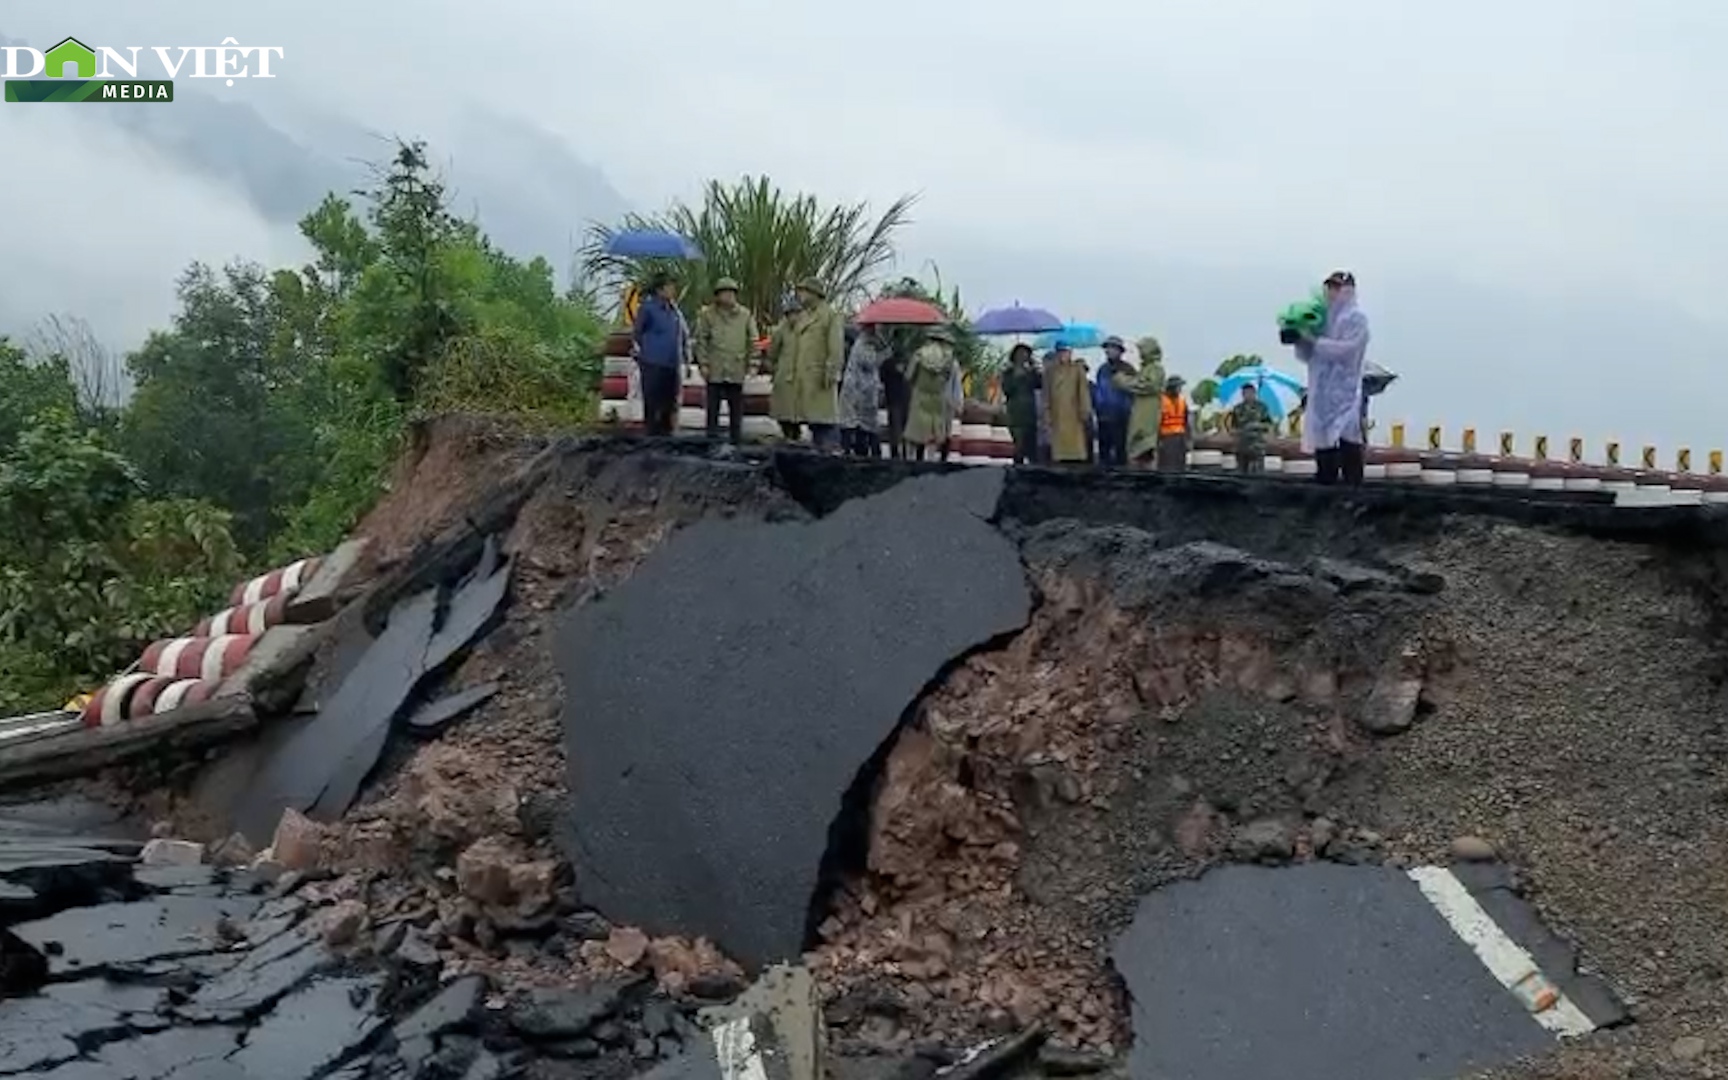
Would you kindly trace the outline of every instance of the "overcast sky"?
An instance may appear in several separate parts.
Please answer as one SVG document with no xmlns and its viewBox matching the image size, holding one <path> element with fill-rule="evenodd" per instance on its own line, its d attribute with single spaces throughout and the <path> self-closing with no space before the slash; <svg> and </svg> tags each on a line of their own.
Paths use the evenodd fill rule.
<svg viewBox="0 0 1728 1080">
<path fill-rule="evenodd" d="M 445 138 L 466 106 L 482 105 L 553 132 L 644 208 L 694 193 L 705 178 L 755 172 L 830 199 L 886 201 L 911 190 L 922 194 L 904 249 L 909 272 L 933 259 L 976 307 L 1021 298 L 1128 335 L 1159 333 L 1177 367 L 1199 374 L 1228 351 L 1277 351 L 1270 316 L 1334 266 L 1356 269 L 1376 337 L 1370 356 L 1404 374 L 1382 412 L 1409 418 L 1702 446 L 1728 443 L 1720 406 L 1703 388 L 1728 325 L 1728 133 L 1718 113 L 1728 94 L 1728 6 L 1703 0 L 1330 3 L 1311 0 L 1083 0 L 970 4 L 883 0 L 863 8 L 750 0 L 664 0 L 649 6 L 539 0 L 270 0 L 123 5 L 107 0 L 6 0 L 0 32 L 43 46 L 71 33 L 92 45 L 283 45 L 274 82 L 202 83 L 280 119 L 309 110 L 339 110 L 377 128 Z M 176 173 L 73 107 L 2 105 L 0 135 L 13 155 L 45 166 L 11 174 L 0 195 L 11 255 L 0 271 L 0 321 L 56 310 L 85 314 L 120 338 L 167 317 L 172 274 L 191 257 L 285 259 L 295 240 L 258 220 L 234 194 Z M 549 235 L 545 253 L 562 263 L 568 238 Z"/>
</svg>

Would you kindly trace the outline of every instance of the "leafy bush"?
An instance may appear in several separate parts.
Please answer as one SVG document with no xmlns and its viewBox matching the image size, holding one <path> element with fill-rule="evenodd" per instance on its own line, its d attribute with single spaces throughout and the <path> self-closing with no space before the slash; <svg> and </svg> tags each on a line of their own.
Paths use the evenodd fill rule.
<svg viewBox="0 0 1728 1080">
<path fill-rule="evenodd" d="M 240 572 L 241 561 L 230 531 L 230 515 L 196 499 L 150 500 L 129 461 L 104 446 L 96 433 L 81 428 L 68 409 L 51 409 L 33 419 L 0 461 L 0 708 L 13 711 L 51 708 L 76 692 L 90 689 L 129 664 L 152 638 L 184 632 L 199 616 L 218 607 Z"/>
</svg>

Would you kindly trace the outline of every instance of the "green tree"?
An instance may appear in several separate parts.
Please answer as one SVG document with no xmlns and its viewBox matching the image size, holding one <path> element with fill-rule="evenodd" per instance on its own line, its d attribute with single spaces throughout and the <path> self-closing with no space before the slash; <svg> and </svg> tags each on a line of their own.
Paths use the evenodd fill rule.
<svg viewBox="0 0 1728 1080">
<path fill-rule="evenodd" d="M 149 640 L 184 630 L 202 614 L 216 608 L 239 572 L 240 562 L 225 513 L 196 500 L 150 501 L 131 463 L 103 445 L 100 434 L 81 426 L 72 410 L 61 408 L 38 414 L 0 458 L 0 710 L 52 708 L 76 692 L 90 689 L 126 665 Z"/>
<path fill-rule="evenodd" d="M 825 284 L 834 303 L 843 309 L 866 298 L 875 276 L 894 260 L 894 236 L 909 220 L 915 196 L 900 197 L 880 214 L 872 213 L 867 203 L 828 205 L 809 194 L 787 194 L 766 178 L 745 177 L 733 185 L 710 180 L 697 206 L 677 202 L 660 214 L 627 216 L 618 226 L 592 225 L 579 251 L 581 270 L 589 286 L 616 292 L 660 269 L 670 269 L 684 282 L 683 303 L 689 316 L 711 295 L 713 281 L 729 276 L 741 283 L 740 300 L 767 321 L 778 317 L 782 300 L 802 278 L 815 277 Z M 617 232 L 643 229 L 674 232 L 696 243 L 706 258 L 691 263 L 625 258 L 607 254 L 606 247 Z"/>
<path fill-rule="evenodd" d="M 154 332 L 126 362 L 137 389 L 120 425 L 120 447 L 157 491 L 179 497 L 207 499 L 234 512 L 236 532 L 244 546 L 256 550 L 277 526 L 279 510 L 304 497 L 316 471 L 309 418 L 294 406 L 299 357 L 281 335 L 282 311 L 271 274 L 255 264 L 233 264 L 219 273 L 195 263 L 179 282 L 180 309 L 170 330 Z"/>
<path fill-rule="evenodd" d="M 14 445 L 36 417 L 53 410 L 77 413 L 78 401 L 68 362 L 63 356 L 33 359 L 22 349 L 13 345 L 4 337 L 0 337 L 0 453 Z"/>
<path fill-rule="evenodd" d="M 300 223 L 316 259 L 298 274 L 278 273 L 275 290 L 307 372 L 297 408 L 312 419 L 319 472 L 306 499 L 290 509 L 271 549 L 280 558 L 328 548 L 340 539 L 377 497 L 407 418 L 417 413 L 456 411 L 503 413 L 536 427 L 565 426 L 593 418 L 599 392 L 601 321 L 581 296 L 558 293 L 550 264 L 543 258 L 520 261 L 492 246 L 476 223 L 457 220 L 448 210 L 444 187 L 430 171 L 423 143 L 403 143 L 368 198 L 364 222 L 347 201 L 331 195 Z"/>
<path fill-rule="evenodd" d="M 542 425 L 577 423 L 594 415 L 602 323 L 580 296 L 559 294 L 545 259 L 517 260 L 491 245 L 476 223 L 455 218 L 421 143 L 400 143 L 360 208 L 332 193 L 300 222 L 314 257 L 300 269 L 193 265 L 182 275 L 173 322 L 124 359 L 136 391 L 124 409 L 95 338 L 73 320 L 50 322 L 24 350 L 0 338 L 0 709 L 48 707 L 106 680 L 154 637 L 180 632 L 219 605 L 248 562 L 283 560 L 330 549 L 376 499 L 408 420 L 417 413 L 444 410 L 503 413 Z"/>
</svg>

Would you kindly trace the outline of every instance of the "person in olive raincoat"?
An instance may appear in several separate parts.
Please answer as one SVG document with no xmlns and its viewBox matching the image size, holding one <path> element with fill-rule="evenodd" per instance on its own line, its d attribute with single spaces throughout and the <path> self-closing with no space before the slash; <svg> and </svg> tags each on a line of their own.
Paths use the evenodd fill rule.
<svg viewBox="0 0 1728 1080">
<path fill-rule="evenodd" d="M 738 282 L 724 276 L 715 283 L 713 303 L 702 308 L 698 314 L 693 344 L 695 361 L 706 383 L 706 433 L 710 439 L 718 436 L 720 405 L 727 407 L 730 443 L 738 445 L 742 438 L 744 382 L 759 333 L 757 321 L 753 313 L 738 302 Z"/>
<path fill-rule="evenodd" d="M 959 414 L 963 396 L 960 364 L 953 347 L 954 336 L 947 326 L 935 326 L 926 331 L 926 342 L 914 352 L 907 365 L 906 374 L 910 396 L 910 405 L 903 439 L 913 459 L 924 460 L 928 449 L 937 448 L 943 461 L 949 457 L 949 443 L 954 421 Z"/>
<path fill-rule="evenodd" d="M 1126 429 L 1127 438 L 1126 457 L 1131 465 L 1143 468 L 1150 464 L 1157 452 L 1164 379 L 1159 355 L 1149 357 L 1142 350 L 1141 365 L 1138 369 L 1124 363 L 1112 376 L 1114 388 L 1129 398 L 1131 404 Z"/>
<path fill-rule="evenodd" d="M 775 416 L 790 439 L 795 438 L 803 425 L 809 425 L 812 442 L 824 451 L 834 446 L 838 411 L 838 387 L 845 360 L 845 320 L 827 300 L 825 286 L 811 277 L 799 282 L 796 291 L 800 310 L 789 318 L 783 344 L 773 363 L 775 386 L 772 401 Z"/>
<path fill-rule="evenodd" d="M 1057 342 L 1055 360 L 1046 369 L 1044 375 L 1044 420 L 1049 433 L 1052 460 L 1056 463 L 1082 463 L 1088 460 L 1090 445 L 1089 427 L 1092 421 L 1091 393 L 1086 365 L 1074 357 L 1071 347 L 1065 342 Z"/>
</svg>

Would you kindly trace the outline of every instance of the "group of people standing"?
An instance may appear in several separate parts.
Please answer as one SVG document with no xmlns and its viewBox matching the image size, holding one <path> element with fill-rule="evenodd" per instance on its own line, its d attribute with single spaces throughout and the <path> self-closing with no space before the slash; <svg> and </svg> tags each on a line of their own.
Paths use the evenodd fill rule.
<svg viewBox="0 0 1728 1080">
<path fill-rule="evenodd" d="M 742 438 L 744 380 L 754 369 L 774 376 L 769 412 L 789 441 L 808 436 L 817 449 L 879 458 L 883 444 L 879 412 L 885 399 L 888 415 L 887 442 L 893 456 L 923 459 L 930 452 L 947 459 L 949 433 L 963 403 L 962 374 L 950 328 L 928 327 L 919 346 L 903 357 L 893 347 L 885 327 L 864 325 L 851 332 L 843 315 L 830 303 L 823 283 L 810 277 L 799 282 L 769 334 L 765 354 L 756 361 L 760 329 L 756 315 L 738 301 L 739 283 L 726 277 L 715 282 L 712 300 L 701 308 L 692 331 L 677 306 L 676 283 L 665 273 L 652 278 L 632 323 L 633 351 L 639 368 L 645 426 L 649 435 L 670 435 L 675 427 L 684 368 L 694 363 L 706 382 L 706 427 L 709 437 L 718 437 L 722 406 L 727 414 L 729 440 L 737 445 Z"/>
<path fill-rule="evenodd" d="M 1163 472 L 1185 469 L 1195 430 L 1194 413 L 1181 376 L 1163 376 L 1162 357 L 1153 339 L 1143 339 L 1140 368 L 1127 361 L 1123 340 L 1112 335 L 1103 344 L 1105 360 L 1094 376 L 1061 340 L 1035 365 L 1031 348 L 1021 343 L 1013 348 L 1002 380 L 1008 425 L 1014 441 L 1014 463 L 1096 464 L 1102 467 L 1154 467 Z M 1266 441 L 1274 426 L 1270 412 L 1250 385 L 1230 414 L 1230 428 L 1236 433 L 1238 465 L 1243 472 L 1262 472 Z"/>
<path fill-rule="evenodd" d="M 743 383 L 753 367 L 774 376 L 770 412 L 789 441 L 801 438 L 806 428 L 817 449 L 879 458 L 884 441 L 878 410 L 886 402 L 889 452 L 895 457 L 949 456 L 949 435 L 963 405 L 962 372 L 949 327 L 927 327 L 909 356 L 899 353 L 885 327 L 864 324 L 852 332 L 818 279 L 801 280 L 770 333 L 764 358 L 755 362 L 760 331 L 756 316 L 738 301 L 738 282 L 721 277 L 691 332 L 676 303 L 676 285 L 668 274 L 653 278 L 631 326 L 648 434 L 669 436 L 675 427 L 684 367 L 693 362 L 706 379 L 706 433 L 717 438 L 721 407 L 727 412 L 731 442 L 742 441 Z M 1104 341 L 1105 360 L 1094 376 L 1063 340 L 1036 363 L 1030 345 L 1014 345 L 1001 381 L 1015 464 L 1087 464 L 1184 470 L 1196 427 L 1182 377 L 1165 377 L 1155 340 L 1143 340 L 1140 367 L 1127 362 L 1123 340 L 1113 336 Z M 1328 317 L 1323 332 L 1294 342 L 1295 356 L 1309 371 L 1303 446 L 1315 455 L 1319 482 L 1361 484 L 1365 469 L 1363 373 L 1368 336 L 1368 322 L 1355 303 L 1355 275 L 1339 270 L 1324 280 Z M 1275 421 L 1251 384 L 1228 415 L 1240 472 L 1260 473 Z"/>
</svg>

